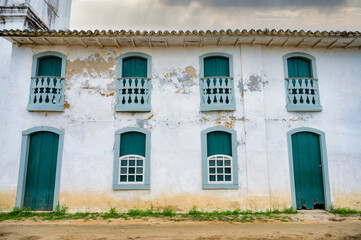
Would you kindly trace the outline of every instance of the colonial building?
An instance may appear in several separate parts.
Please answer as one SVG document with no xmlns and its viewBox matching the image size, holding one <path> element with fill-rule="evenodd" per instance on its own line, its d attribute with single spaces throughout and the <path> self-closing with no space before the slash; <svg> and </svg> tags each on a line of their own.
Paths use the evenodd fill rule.
<svg viewBox="0 0 361 240">
<path fill-rule="evenodd" d="M 330 209 L 330 205 L 361 209 L 361 53 L 361 32 L 327 32 L 281 31 L 267 30 L 170 32 L 110 31 L 43 31 L 9 30 L 0 31 L 0 36 L 13 44 L 10 74 L 2 83 L 1 107 L 0 190 L 0 206 L 4 211 L 14 206 L 45 210 L 54 209 L 57 204 L 68 206 L 71 210 L 106 211 L 113 207 L 120 209 L 157 207 L 186 210 L 196 206 L 205 210 L 222 209 L 279 209 L 291 207 L 298 209 Z"/>
</svg>

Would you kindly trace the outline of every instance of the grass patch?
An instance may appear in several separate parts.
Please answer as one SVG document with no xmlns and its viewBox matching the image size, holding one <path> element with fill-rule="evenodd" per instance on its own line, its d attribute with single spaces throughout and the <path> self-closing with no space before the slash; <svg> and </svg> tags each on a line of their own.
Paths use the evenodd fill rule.
<svg viewBox="0 0 361 240">
<path fill-rule="evenodd" d="M 28 218 L 34 221 L 45 220 L 51 221 L 64 220 L 75 220 L 82 219 L 85 221 L 100 219 L 105 219 L 109 221 L 112 219 L 122 219 L 126 220 L 133 219 L 144 219 L 146 220 L 151 217 L 156 218 L 164 218 L 176 222 L 189 220 L 198 221 L 214 221 L 237 222 L 252 222 L 256 221 L 260 222 L 277 221 L 290 221 L 291 217 L 283 215 L 288 214 L 294 214 L 298 212 L 291 208 L 280 211 L 278 209 L 254 212 L 250 210 L 244 210 L 238 209 L 231 211 L 200 211 L 195 205 L 192 209 L 185 213 L 177 213 L 173 210 L 166 208 L 162 210 L 155 211 L 152 206 L 150 209 L 131 209 L 126 212 L 119 213 L 112 207 L 109 212 L 103 213 L 78 212 L 71 214 L 72 213 L 67 213 L 68 207 L 64 206 L 57 206 L 56 211 L 52 212 L 33 212 L 28 209 L 21 210 L 18 208 L 14 208 L 10 213 L 0 213 L 0 221 L 9 220 L 24 220 Z"/>
<path fill-rule="evenodd" d="M 361 217 L 361 211 L 355 210 L 356 209 L 344 208 L 333 208 L 331 205 L 331 209 L 330 212 L 334 214 L 337 214 L 343 216 L 348 216 L 356 214 L 360 214 Z"/>
<path fill-rule="evenodd" d="M 111 208 L 108 213 L 105 213 L 100 216 L 104 219 L 115 218 L 119 218 L 122 216 L 116 212 L 115 208 Z"/>
</svg>

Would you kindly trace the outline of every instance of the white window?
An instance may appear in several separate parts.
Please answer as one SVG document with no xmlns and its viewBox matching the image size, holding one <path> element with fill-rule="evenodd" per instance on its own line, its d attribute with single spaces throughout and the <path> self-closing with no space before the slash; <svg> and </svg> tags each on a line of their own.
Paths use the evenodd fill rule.
<svg viewBox="0 0 361 240">
<path fill-rule="evenodd" d="M 118 183 L 121 184 L 143 184 L 144 182 L 144 169 L 145 159 L 143 156 L 135 155 L 126 155 L 119 158 L 119 179 Z"/>
<path fill-rule="evenodd" d="M 232 182 L 232 157 L 225 155 L 215 155 L 208 157 L 208 179 L 209 183 L 228 183 Z"/>
</svg>

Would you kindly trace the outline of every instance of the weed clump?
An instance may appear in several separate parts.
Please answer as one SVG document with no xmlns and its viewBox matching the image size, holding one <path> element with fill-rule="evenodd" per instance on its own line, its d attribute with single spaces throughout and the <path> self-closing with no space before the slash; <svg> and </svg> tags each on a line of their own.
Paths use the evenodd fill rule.
<svg viewBox="0 0 361 240">
<path fill-rule="evenodd" d="M 349 216 L 355 214 L 360 214 L 361 217 L 361 211 L 355 210 L 356 209 L 344 208 L 334 208 L 332 205 L 330 211 L 330 212 L 334 214 L 337 214 L 343 216 Z"/>
<path fill-rule="evenodd" d="M 100 216 L 104 219 L 115 218 L 113 219 L 117 218 L 119 218 L 122 216 L 116 212 L 115 208 L 111 208 L 108 213 L 105 213 Z"/>
</svg>

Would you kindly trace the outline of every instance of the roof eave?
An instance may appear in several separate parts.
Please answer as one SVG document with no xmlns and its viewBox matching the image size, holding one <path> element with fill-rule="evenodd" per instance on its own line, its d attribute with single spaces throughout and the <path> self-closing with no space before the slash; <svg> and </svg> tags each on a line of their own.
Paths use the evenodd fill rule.
<svg viewBox="0 0 361 240">
<path fill-rule="evenodd" d="M 287 47 L 322 48 L 361 48 L 361 36 L 359 31 L 351 32 L 341 31 L 333 32 L 308 31 L 272 30 L 252 30 L 245 30 L 195 31 L 160 31 L 156 32 L 152 31 L 127 31 L 123 30 L 119 31 L 101 31 L 97 30 L 93 31 L 79 31 L 61 30 L 57 31 L 53 30 L 49 31 L 7 30 L 0 31 L 0 36 L 8 40 L 13 43 L 23 46 L 30 45 L 56 45 L 81 46 L 86 47 L 90 46 L 107 47 L 119 47 L 123 46 L 138 47 L 158 47 L 181 46 L 185 47 L 194 46 L 200 47 L 209 45 L 212 46 L 236 46 L 244 44 L 257 45 Z"/>
</svg>

